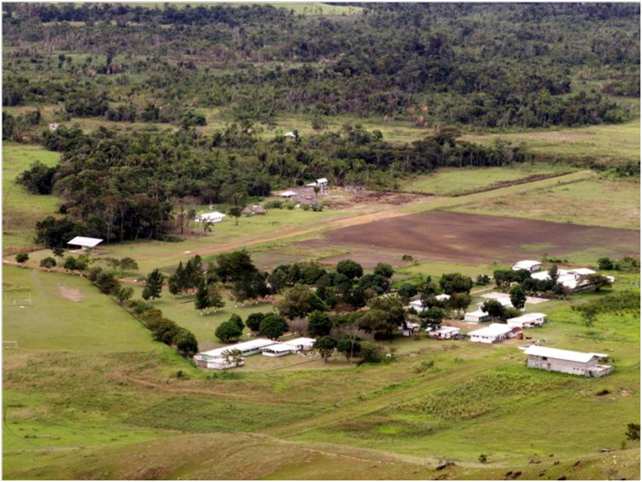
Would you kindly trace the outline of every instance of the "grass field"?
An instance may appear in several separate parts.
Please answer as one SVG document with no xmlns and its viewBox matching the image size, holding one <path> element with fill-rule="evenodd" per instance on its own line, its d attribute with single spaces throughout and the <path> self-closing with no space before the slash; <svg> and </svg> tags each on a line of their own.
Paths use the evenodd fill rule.
<svg viewBox="0 0 642 482">
<path fill-rule="evenodd" d="M 566 184 L 561 184 L 522 192 L 490 197 L 454 208 L 457 211 L 474 213 L 513 216 L 551 221 L 632 229 L 639 229 L 640 209 L 640 181 L 624 180 L 612 180 L 596 177 L 590 179 L 586 179 Z"/>
<path fill-rule="evenodd" d="M 505 472 L 519 470 L 528 478 L 635 478 L 639 476 L 639 444 L 624 439 L 626 424 L 639 418 L 639 332 L 636 314 L 603 315 L 588 329 L 567 301 L 540 305 L 551 321 L 543 328 L 527 333 L 554 346 L 605 352 L 614 357 L 617 371 L 603 379 L 587 379 L 526 369 L 523 356 L 513 342 L 495 346 L 480 346 L 464 342 L 439 342 L 425 338 L 395 341 L 396 361 L 388 364 L 353 367 L 338 359 L 325 367 L 260 370 L 248 369 L 210 378 L 181 361 L 162 345 L 154 344 L 134 320 L 81 279 L 68 275 L 35 272 L 17 268 L 5 268 L 5 283 L 38 296 L 30 311 L 18 308 L 3 336 L 23 340 L 16 348 L 4 348 L 4 478 L 286 478 L 291 477 L 502 478 Z M 617 273 L 616 289 L 639 286 L 639 276 Z M 65 303 L 97 313 L 97 318 L 65 316 Z M 60 296 L 60 284 L 80 290 L 85 297 L 75 303 Z M 83 339 L 55 334 L 88 328 Z M 434 466 L 445 459 L 456 464 L 439 472 Z M 106 316 L 116 328 L 106 334 L 101 321 Z M 587 294 L 574 298 L 573 304 L 599 295 Z M 43 348 L 40 339 L 49 336 L 52 346 Z M 489 458 L 485 465 L 477 462 L 481 452 Z M 5 286 L 5 320 L 9 308 Z M 179 379 L 174 375 L 179 368 L 186 374 Z"/>
<path fill-rule="evenodd" d="M 638 161 L 640 157 L 640 123 L 638 119 L 627 123 L 615 125 L 602 125 L 586 127 L 560 129 L 538 130 L 510 133 L 474 134 L 467 135 L 462 138 L 469 141 L 489 144 L 499 139 L 518 144 L 522 143 L 530 152 L 547 155 L 557 158 L 563 158 L 580 160 L 585 159 L 593 160 L 603 164 L 616 164 L 628 161 Z"/>
<path fill-rule="evenodd" d="M 38 146 L 4 142 L 3 148 L 3 252 L 8 253 L 23 249 L 27 249 L 33 247 L 34 227 L 36 222 L 47 215 L 55 212 L 59 202 L 55 196 L 44 196 L 32 195 L 15 182 L 18 175 L 38 160 L 47 165 L 54 165 L 58 162 L 59 154 L 54 152 L 48 151 Z"/>
<path fill-rule="evenodd" d="M 552 176 L 572 171 L 568 166 L 537 163 L 535 164 L 519 164 L 507 167 L 469 168 L 447 168 L 441 169 L 432 174 L 419 176 L 402 185 L 401 191 L 420 192 L 446 196 L 459 195 L 489 188 L 511 182 L 525 180 L 531 176 L 548 175 Z"/>
</svg>

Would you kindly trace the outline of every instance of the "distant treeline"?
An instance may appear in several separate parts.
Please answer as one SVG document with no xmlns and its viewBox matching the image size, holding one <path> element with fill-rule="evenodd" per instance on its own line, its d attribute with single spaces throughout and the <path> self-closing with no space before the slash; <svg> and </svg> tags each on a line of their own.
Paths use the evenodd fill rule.
<svg viewBox="0 0 642 482">
<path fill-rule="evenodd" d="M 195 108 L 218 107 L 236 119 L 269 122 L 279 113 L 382 115 L 413 120 L 420 126 L 443 122 L 495 127 L 598 124 L 626 120 L 630 113 L 601 94 L 637 96 L 639 80 L 639 4 L 454 4 L 364 4 L 363 13 L 349 16 L 305 16 L 267 5 L 224 5 L 175 8 L 150 8 L 120 4 L 4 4 L 3 28 L 6 53 L 3 96 L 4 105 L 62 102 L 68 114 L 78 116 L 105 116 L 111 120 L 130 121 L 135 118 L 178 123 L 184 121 L 185 105 Z M 577 70 L 615 68 L 627 78 L 606 84 L 602 93 L 574 81 Z M 160 111 L 142 116 L 152 98 Z M 48 76 L 29 75 L 33 71 L 48 71 Z"/>
<path fill-rule="evenodd" d="M 458 131 L 444 128 L 426 139 L 398 146 L 386 142 L 379 131 L 370 132 L 358 126 L 346 126 L 341 130 L 289 141 L 282 134 L 269 140 L 261 140 L 251 125 L 233 125 L 210 136 L 201 135 L 187 128 L 174 133 L 145 133 L 125 134 L 103 129 L 88 135 L 79 130 L 61 128 L 44 134 L 44 143 L 49 149 L 62 151 L 60 165 L 53 169 L 37 164 L 22 174 L 19 181 L 34 193 L 56 192 L 64 200 L 61 210 L 65 217 L 59 220 L 49 218 L 38 224 L 38 241 L 51 246 L 61 244 L 72 234 L 83 233 L 113 241 L 147 238 L 162 238 L 174 229 L 177 209 L 186 200 L 200 204 L 225 202 L 239 206 L 249 198 L 269 195 L 272 188 L 305 183 L 320 177 L 328 177 L 336 184 L 392 185 L 397 174 L 428 172 L 442 166 L 498 166 L 526 160 L 527 156 L 520 148 L 501 143 L 488 147 L 455 140 Z"/>
</svg>

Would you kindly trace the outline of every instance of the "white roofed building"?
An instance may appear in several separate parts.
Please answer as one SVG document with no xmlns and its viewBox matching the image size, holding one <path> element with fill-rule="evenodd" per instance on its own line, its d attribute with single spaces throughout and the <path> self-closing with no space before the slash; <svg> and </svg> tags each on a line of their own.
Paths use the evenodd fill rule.
<svg viewBox="0 0 642 482">
<path fill-rule="evenodd" d="M 307 351 L 312 350 L 316 341 L 314 338 L 301 337 L 290 340 L 282 342 L 295 348 L 295 351 Z"/>
<path fill-rule="evenodd" d="M 296 192 L 291 190 L 287 190 L 280 193 L 279 194 L 280 197 L 289 198 L 295 197 L 297 194 Z"/>
<path fill-rule="evenodd" d="M 294 346 L 283 343 L 277 343 L 261 348 L 261 354 L 265 356 L 274 357 L 279 357 L 291 354 L 296 350 Z"/>
<path fill-rule="evenodd" d="M 507 325 L 512 327 L 527 328 L 543 326 L 546 320 L 546 315 L 542 313 L 526 313 L 522 315 L 517 317 L 507 319 Z"/>
<path fill-rule="evenodd" d="M 515 271 L 526 270 L 530 272 L 534 272 L 540 270 L 542 266 L 541 262 L 534 260 L 519 260 L 512 266 L 512 270 Z"/>
<path fill-rule="evenodd" d="M 464 317 L 464 321 L 477 323 L 489 320 L 491 316 L 486 312 L 480 308 L 474 311 L 465 313 Z"/>
<path fill-rule="evenodd" d="M 500 342 L 510 337 L 510 335 L 514 330 L 506 324 L 497 323 L 493 323 L 488 326 L 480 329 L 469 332 L 468 335 L 471 342 L 484 343 L 490 344 Z"/>
<path fill-rule="evenodd" d="M 614 369 L 611 365 L 600 363 L 608 358 L 608 354 L 580 352 L 532 345 L 523 350 L 527 357 L 527 367 L 576 375 L 591 377 L 600 377 L 608 374 Z"/>
<path fill-rule="evenodd" d="M 561 285 L 565 288 L 572 291 L 576 291 L 589 288 L 592 286 L 589 276 L 597 273 L 596 271 L 589 268 L 561 269 L 561 267 L 558 271 L 557 283 Z M 539 271 L 531 275 L 532 278 L 543 281 L 552 279 L 547 271 Z M 611 283 L 616 279 L 612 277 L 607 277 Z"/>
<path fill-rule="evenodd" d="M 207 223 L 218 223 L 222 221 L 226 215 L 223 213 L 216 211 L 211 211 L 213 212 L 208 212 L 197 215 L 195 219 L 196 222 Z"/>
<path fill-rule="evenodd" d="M 249 356 L 260 353 L 262 348 L 275 344 L 275 341 L 264 338 L 259 338 L 251 340 L 229 345 L 196 354 L 193 358 L 197 366 L 204 368 L 219 369 L 231 368 L 242 365 L 244 363 L 231 363 L 232 354 L 236 353 L 241 357 Z"/>
<path fill-rule="evenodd" d="M 428 336 L 432 338 L 441 339 L 451 339 L 459 337 L 461 331 L 460 328 L 451 326 L 442 326 L 435 330 L 428 331 Z"/>
<path fill-rule="evenodd" d="M 85 249 L 90 249 L 95 247 L 104 241 L 102 240 L 104 239 L 79 236 L 77 236 L 66 243 L 69 245 L 74 246 Z"/>
</svg>

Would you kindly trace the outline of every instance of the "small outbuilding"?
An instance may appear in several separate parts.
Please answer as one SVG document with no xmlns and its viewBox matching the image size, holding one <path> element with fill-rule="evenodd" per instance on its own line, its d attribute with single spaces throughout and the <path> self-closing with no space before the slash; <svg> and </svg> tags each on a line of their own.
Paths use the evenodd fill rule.
<svg viewBox="0 0 642 482">
<path fill-rule="evenodd" d="M 432 338 L 444 340 L 450 339 L 454 339 L 459 337 L 461 332 L 460 328 L 451 326 L 441 326 L 439 329 L 433 330 L 428 331 L 428 336 Z"/>
<path fill-rule="evenodd" d="M 581 352 L 532 345 L 523 350 L 527 357 L 527 367 L 589 377 L 600 377 L 611 373 L 613 369 L 612 365 L 602 363 L 609 357 L 606 354 Z"/>
<path fill-rule="evenodd" d="M 285 341 L 283 343 L 288 345 L 294 347 L 295 351 L 308 351 L 312 350 L 316 341 L 314 338 L 303 337 L 299 337 L 291 340 Z"/>
<path fill-rule="evenodd" d="M 279 196 L 285 198 L 289 199 L 294 197 L 298 194 L 296 192 L 291 190 L 287 190 L 280 193 L 279 192 Z"/>
<path fill-rule="evenodd" d="M 464 317 L 464 321 L 477 323 L 486 321 L 490 319 L 490 315 L 484 311 L 481 308 L 471 312 L 465 313 Z"/>
<path fill-rule="evenodd" d="M 514 329 L 505 324 L 497 323 L 493 323 L 488 326 L 468 333 L 468 336 L 471 342 L 484 343 L 489 344 L 501 342 L 506 339 L 511 337 L 511 332 L 512 334 Z"/>
<path fill-rule="evenodd" d="M 531 272 L 535 272 L 541 269 L 542 263 L 538 261 L 534 260 L 519 260 L 512 266 L 512 270 L 515 271 L 525 270 Z"/>
<path fill-rule="evenodd" d="M 94 248 L 98 245 L 103 242 L 104 239 L 79 236 L 76 236 L 67 243 L 68 245 L 84 249 L 90 249 Z"/>
<path fill-rule="evenodd" d="M 522 315 L 517 317 L 507 319 L 507 325 L 511 327 L 525 328 L 529 328 L 543 326 L 546 320 L 546 315 L 542 313 L 526 313 Z"/>
<path fill-rule="evenodd" d="M 422 326 L 418 323 L 406 321 L 399 327 L 399 329 L 402 335 L 407 337 L 412 336 L 418 333 L 421 327 Z"/>
<path fill-rule="evenodd" d="M 217 211 L 211 211 L 213 212 L 208 212 L 198 215 L 194 221 L 204 223 L 219 223 L 223 221 L 225 214 Z"/>
</svg>

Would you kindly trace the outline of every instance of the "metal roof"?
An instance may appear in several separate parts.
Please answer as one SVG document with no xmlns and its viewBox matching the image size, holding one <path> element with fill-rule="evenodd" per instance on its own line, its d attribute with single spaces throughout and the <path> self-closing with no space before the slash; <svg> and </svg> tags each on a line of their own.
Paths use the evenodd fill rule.
<svg viewBox="0 0 642 482">
<path fill-rule="evenodd" d="M 506 321 L 511 322 L 517 322 L 526 321 L 524 322 L 535 320 L 546 317 L 546 315 L 542 313 L 526 313 L 517 317 L 510 318 Z"/>
<path fill-rule="evenodd" d="M 468 333 L 469 336 L 476 336 L 491 337 L 504 335 L 512 331 L 512 328 L 505 324 L 497 323 L 493 323 L 488 326 Z"/>
<path fill-rule="evenodd" d="M 524 350 L 524 353 L 528 355 L 551 358 L 582 363 L 586 363 L 590 361 L 594 358 L 607 358 L 608 354 L 596 353 L 580 352 L 546 347 L 534 345 L 532 345 Z"/>
<path fill-rule="evenodd" d="M 79 236 L 76 236 L 66 244 L 77 246 L 80 246 L 90 248 L 92 248 L 103 242 L 104 239 Z"/>
<path fill-rule="evenodd" d="M 264 338 L 257 338 L 249 341 L 238 343 L 199 353 L 199 355 L 215 358 L 218 357 L 224 357 L 226 353 L 228 353 L 234 350 L 244 351 L 249 350 L 257 350 L 264 347 L 275 344 L 275 341 Z"/>
</svg>

